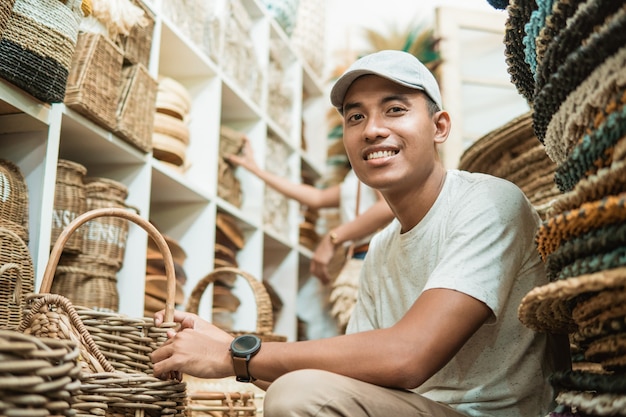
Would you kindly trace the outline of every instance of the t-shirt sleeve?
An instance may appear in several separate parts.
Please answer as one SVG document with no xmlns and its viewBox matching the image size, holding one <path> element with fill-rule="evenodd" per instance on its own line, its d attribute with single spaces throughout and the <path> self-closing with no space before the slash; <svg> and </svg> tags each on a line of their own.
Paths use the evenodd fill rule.
<svg viewBox="0 0 626 417">
<path fill-rule="evenodd" d="M 536 255 L 534 239 L 539 218 L 530 203 L 520 190 L 514 184 L 496 178 L 490 181 L 478 182 L 467 190 L 466 195 L 458 200 L 465 203 L 453 208 L 447 220 L 445 242 L 439 263 L 429 278 L 424 290 L 439 288 L 452 289 L 464 293 L 485 303 L 493 312 L 497 321 L 520 271 L 529 258 Z"/>
</svg>

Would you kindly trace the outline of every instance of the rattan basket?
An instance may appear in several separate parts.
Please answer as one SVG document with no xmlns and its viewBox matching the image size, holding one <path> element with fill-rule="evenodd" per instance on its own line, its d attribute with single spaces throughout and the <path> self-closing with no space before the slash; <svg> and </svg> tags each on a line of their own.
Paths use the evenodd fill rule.
<svg viewBox="0 0 626 417">
<path fill-rule="evenodd" d="M 67 160 L 59 159 L 57 165 L 54 202 L 51 236 L 51 247 L 63 230 L 73 219 L 86 211 L 86 196 L 83 180 L 87 170 L 84 166 L 76 162 Z M 82 249 L 82 230 L 77 233 L 73 234 L 65 245 L 64 250 L 68 253 L 80 253 Z"/>
<path fill-rule="evenodd" d="M 153 119 L 155 114 L 156 98 L 158 83 L 149 73 L 146 67 L 142 64 L 125 67 L 122 72 L 122 80 L 120 98 L 117 110 L 117 121 L 115 132 L 123 139 L 145 152 L 149 152 L 152 148 Z"/>
<path fill-rule="evenodd" d="M 134 0 L 131 2 L 144 11 L 144 18 L 142 24 L 133 26 L 127 36 L 121 36 L 117 43 L 123 51 L 124 59 L 126 63 L 133 64 L 142 64 L 148 66 L 150 58 L 153 34 L 155 23 L 155 17 L 153 12 L 140 0 Z"/>
<path fill-rule="evenodd" d="M 129 225 L 125 219 L 114 217 L 102 217 L 88 222 L 81 228 L 83 235 L 81 252 L 94 258 L 100 258 L 106 260 L 105 264 L 114 264 L 118 270 L 122 267 L 125 254 Z M 86 210 L 110 207 L 129 208 L 125 201 L 128 195 L 128 188 L 122 183 L 108 178 L 84 177 L 86 201 Z"/>
<path fill-rule="evenodd" d="M 0 399 L 0 416 L 66 416 L 71 415 L 70 405 L 79 388 L 80 383 L 79 378 L 80 367 L 78 363 L 79 351 L 75 342 L 64 341 L 47 338 L 39 338 L 14 331 L 0 330 Z"/>
<path fill-rule="evenodd" d="M 113 131 L 116 127 L 117 122 L 116 117 L 120 88 L 122 81 L 123 54 L 120 48 L 105 36 L 100 34 L 83 32 L 79 35 L 67 84 L 67 88 L 64 102 L 69 107 L 108 130 Z"/>
<path fill-rule="evenodd" d="M 287 340 L 285 336 L 279 335 L 273 333 L 273 325 L 272 304 L 268 293 L 263 283 L 250 274 L 238 268 L 230 267 L 223 267 L 215 269 L 200 280 L 193 289 L 188 298 L 186 306 L 186 311 L 198 314 L 200 301 L 206 289 L 223 275 L 233 275 L 244 278 L 246 283 L 251 287 L 256 301 L 256 330 L 248 332 L 237 330 L 229 332 L 234 335 L 245 334 L 255 334 L 265 341 L 283 342 Z"/>
<path fill-rule="evenodd" d="M 28 248 L 22 239 L 15 233 L 8 229 L 4 228 L 0 225 L 0 329 L 16 329 L 20 324 L 22 317 L 22 309 L 25 295 L 34 291 L 34 271 L 31 256 Z"/>
<path fill-rule="evenodd" d="M 82 17 L 81 0 L 60 1 L 56 0 L 3 0 L 0 9 L 0 26 L 4 26 L 4 30 L 0 30 L 0 76 L 42 101 L 51 103 L 63 101 L 80 23 Z M 11 11 L 8 20 L 1 21 L 6 18 L 7 9 Z"/>
<path fill-rule="evenodd" d="M 14 163 L 8 160 L 0 159 L 0 218 L 4 221 L 3 226 L 7 223 L 13 226 L 12 228 L 27 244 L 29 240 L 28 217 L 28 191 L 26 181 L 19 167 Z"/>
<path fill-rule="evenodd" d="M 99 311 L 81 306 L 75 308 L 81 320 L 89 329 L 90 336 L 95 342 L 116 370 L 131 373 L 141 373 L 152 374 L 152 363 L 148 355 L 168 338 L 166 334 L 168 329 L 176 326 L 172 321 L 175 305 L 175 293 L 176 289 L 174 265 L 171 253 L 163 237 L 153 225 L 135 213 L 121 208 L 102 208 L 88 211 L 79 216 L 66 227 L 60 235 L 52 249 L 50 257 L 42 278 L 40 293 L 29 296 L 27 301 L 32 304 L 43 294 L 48 293 L 51 289 L 54 273 L 60 258 L 63 248 L 71 234 L 83 224 L 98 217 L 110 216 L 122 218 L 132 222 L 143 228 L 156 243 L 163 256 L 168 283 L 167 299 L 165 305 L 165 317 L 164 324 L 160 327 L 155 327 L 153 318 L 134 318 L 122 314 Z"/>
</svg>

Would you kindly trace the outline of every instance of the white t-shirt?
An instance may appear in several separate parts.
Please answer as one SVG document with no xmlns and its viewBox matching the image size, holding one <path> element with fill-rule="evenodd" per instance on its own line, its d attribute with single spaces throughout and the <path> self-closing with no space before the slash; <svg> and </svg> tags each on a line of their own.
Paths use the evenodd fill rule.
<svg viewBox="0 0 626 417">
<path fill-rule="evenodd" d="M 401 318 L 423 291 L 434 288 L 447 288 L 465 293 L 483 302 L 493 311 L 494 319 L 482 326 L 446 366 L 414 391 L 436 401 L 444 403 L 469 416 L 526 417 L 542 417 L 550 410 L 553 392 L 547 380 L 553 369 L 544 356 L 547 343 L 546 335 L 533 332 L 521 324 L 517 315 L 518 306 L 524 295 L 534 287 L 548 282 L 534 240 L 540 219 L 528 200 L 514 184 L 491 176 L 451 170 L 447 174 L 441 193 L 423 220 L 408 232 L 401 234 L 399 222 L 395 219 L 390 225 L 373 238 L 362 272 L 358 301 L 348 327 L 347 333 L 390 327 Z"/>
</svg>

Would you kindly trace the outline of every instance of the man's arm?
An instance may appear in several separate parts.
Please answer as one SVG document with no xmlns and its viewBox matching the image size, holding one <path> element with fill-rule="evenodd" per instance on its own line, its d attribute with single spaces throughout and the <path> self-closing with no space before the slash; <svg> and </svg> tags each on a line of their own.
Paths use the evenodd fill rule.
<svg viewBox="0 0 626 417">
<path fill-rule="evenodd" d="M 290 371 L 309 368 L 326 370 L 383 386 L 412 389 L 420 385 L 443 367 L 492 314 L 490 309 L 483 303 L 465 294 L 447 289 L 431 289 L 423 293 L 399 322 L 392 327 L 330 338 L 298 342 L 265 342 L 249 364 L 250 374 L 259 380 L 272 381 Z M 168 375 L 170 371 L 178 371 L 199 377 L 216 378 L 235 375 L 228 349 L 232 337 L 216 327 L 203 325 L 195 329 L 188 328 L 177 333 L 152 355 L 155 375 Z"/>
</svg>

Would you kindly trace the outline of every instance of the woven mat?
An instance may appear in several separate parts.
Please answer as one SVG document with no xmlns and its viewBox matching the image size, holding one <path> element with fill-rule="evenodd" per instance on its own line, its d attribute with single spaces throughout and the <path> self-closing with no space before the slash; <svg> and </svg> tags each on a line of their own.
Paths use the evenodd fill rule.
<svg viewBox="0 0 626 417">
<path fill-rule="evenodd" d="M 618 13 L 614 14 L 603 26 L 586 39 L 580 47 L 571 53 L 563 60 L 559 62 L 558 70 L 550 75 L 544 86 L 537 85 L 537 93 L 534 97 L 533 108 L 533 126 L 538 139 L 543 142 L 549 122 L 567 96 L 579 85 L 603 62 L 618 51 L 626 42 L 626 9 L 621 9 Z"/>
<path fill-rule="evenodd" d="M 544 26 L 540 30 L 535 42 L 536 48 L 537 62 L 541 63 L 548 47 L 553 43 L 554 39 L 566 26 L 567 20 L 574 15 L 579 6 L 579 1 L 565 0 L 555 0 L 550 14 L 546 16 L 545 22 Z"/>
<path fill-rule="evenodd" d="M 571 333 L 577 330 L 577 325 L 572 317 L 572 304 L 576 298 L 587 293 L 597 292 L 626 285 L 626 266 L 611 270 L 607 270 L 554 282 L 534 288 L 522 299 L 518 311 L 518 317 L 525 326 L 537 331 L 548 331 L 556 333 Z"/>
<path fill-rule="evenodd" d="M 626 416 L 626 395 L 620 394 L 595 394 L 590 391 L 585 392 L 575 391 L 563 391 L 558 394 L 556 400 L 557 404 L 566 405 L 591 416 Z"/>
<path fill-rule="evenodd" d="M 600 124 L 598 128 L 583 136 L 580 142 L 573 150 L 571 154 L 564 163 L 557 167 L 555 174 L 555 182 L 561 191 L 571 191 L 580 180 L 593 174 L 599 169 L 603 168 L 610 165 L 613 159 L 613 150 L 618 141 L 626 137 L 626 106 L 623 104 L 619 110 L 609 114 L 604 121 L 600 116 Z"/>
<path fill-rule="evenodd" d="M 557 390 L 596 391 L 601 393 L 626 394 L 626 379 L 621 375 L 617 375 L 609 373 L 595 373 L 575 371 L 558 371 L 552 374 L 549 379 L 552 386 Z"/>
<path fill-rule="evenodd" d="M 584 134 L 598 126 L 594 117 L 605 109 L 612 113 L 615 109 L 609 105 L 613 102 L 618 103 L 623 100 L 623 95 L 626 88 L 626 75 L 622 70 L 626 65 L 626 46 L 600 65 L 573 91 L 568 96 L 551 119 L 548 125 L 544 142 L 548 156 L 558 164 L 562 164 L 580 140 Z"/>
<path fill-rule="evenodd" d="M 508 18 L 505 24 L 505 34 L 504 38 L 505 52 L 505 61 L 507 65 L 507 70 L 510 75 L 511 81 L 520 93 L 529 103 L 533 102 L 535 87 L 535 82 L 533 74 L 530 67 L 525 60 L 525 50 L 523 42 L 523 38 L 525 33 L 524 29 L 525 25 L 529 22 L 531 14 L 537 7 L 537 3 L 533 1 L 517 0 L 510 0 L 507 10 L 508 14 Z"/>
<path fill-rule="evenodd" d="M 548 255 L 558 249 L 561 243 L 594 229 L 626 220 L 626 192 L 616 195 L 608 196 L 596 201 L 584 203 L 576 209 L 564 212 L 549 218 L 540 225 L 536 236 L 537 248 L 544 261 Z"/>
<path fill-rule="evenodd" d="M 622 372 L 626 371 L 626 333 L 622 332 L 617 334 L 612 334 L 594 341 L 589 344 L 589 348 L 585 352 L 585 356 L 588 360 L 599 363 L 606 369 L 610 371 Z"/>
<path fill-rule="evenodd" d="M 608 269 L 604 263 L 602 257 L 608 257 L 611 262 L 610 255 L 615 254 L 623 253 L 626 247 L 626 223 L 614 223 L 597 229 L 593 229 L 574 238 L 566 241 L 561 244 L 557 250 L 547 256 L 546 261 L 546 270 L 549 280 L 553 281 L 583 274 L 566 275 L 576 266 L 581 267 L 581 264 L 588 263 L 593 263 L 592 269 L 597 269 L 589 272 L 595 272 L 600 269 Z M 623 265 L 626 263 L 625 259 L 618 259 L 616 263 Z"/>
</svg>

